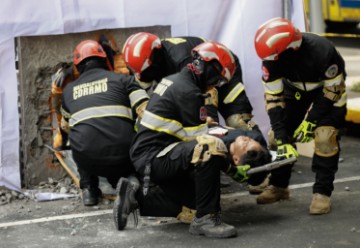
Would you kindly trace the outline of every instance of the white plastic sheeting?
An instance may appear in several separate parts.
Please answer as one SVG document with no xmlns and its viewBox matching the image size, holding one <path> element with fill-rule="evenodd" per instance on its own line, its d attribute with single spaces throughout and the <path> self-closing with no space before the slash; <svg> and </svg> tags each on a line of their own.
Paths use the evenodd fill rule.
<svg viewBox="0 0 360 248">
<path fill-rule="evenodd" d="M 14 37 L 71 33 L 108 28 L 139 27 L 157 25 L 171 25 L 172 36 L 190 35 L 203 37 L 224 43 L 238 55 L 242 65 L 244 81 L 247 93 L 254 108 L 255 119 L 259 124 L 264 133 L 268 132 L 269 122 L 264 107 L 260 68 L 261 62 L 256 56 L 253 42 L 253 38 L 258 26 L 270 18 L 282 15 L 282 0 L 150 0 L 38 0 L 34 1 L 22 0 L 2 0 L 0 12 L 0 142 L 0 185 L 16 190 L 20 190 L 19 151 L 19 125 L 17 80 L 15 66 Z M 287 0 L 290 2 L 291 18 L 300 29 L 304 30 L 303 0 Z"/>
</svg>

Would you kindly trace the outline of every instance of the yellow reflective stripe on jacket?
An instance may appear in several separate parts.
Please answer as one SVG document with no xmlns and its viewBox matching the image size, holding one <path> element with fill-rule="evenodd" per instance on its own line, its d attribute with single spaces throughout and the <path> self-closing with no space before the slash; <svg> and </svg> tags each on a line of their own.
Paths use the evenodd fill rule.
<svg viewBox="0 0 360 248">
<path fill-rule="evenodd" d="M 340 74 L 336 77 L 331 79 L 325 80 L 324 81 L 324 86 L 326 86 L 327 87 L 340 85 L 343 81 L 343 74 Z"/>
<path fill-rule="evenodd" d="M 238 96 L 243 90 L 244 92 L 244 86 L 240 81 L 230 92 L 225 98 L 223 101 L 224 104 L 227 104 L 233 102 Z"/>
<path fill-rule="evenodd" d="M 110 105 L 108 106 L 104 106 L 87 108 L 83 110 L 77 112 L 72 115 L 69 122 L 70 127 L 72 127 L 81 122 L 88 119 L 105 117 L 114 116 L 127 118 L 131 120 L 133 120 L 132 112 L 130 108 L 123 106 L 114 105 Z"/>
<path fill-rule="evenodd" d="M 154 114 L 146 110 L 145 111 L 141 121 L 141 125 L 143 125 L 148 128 L 154 131 L 160 132 L 164 132 L 168 134 L 176 137 L 182 140 L 186 140 L 186 138 L 191 137 L 197 136 L 202 134 L 207 133 L 208 129 L 207 124 L 202 124 L 198 126 L 189 127 L 185 127 L 179 122 L 175 120 L 164 118 L 160 116 Z"/>
<path fill-rule="evenodd" d="M 143 99 L 147 99 L 148 97 L 148 95 L 145 90 L 141 89 L 134 91 L 129 95 L 131 106 L 132 107 L 141 100 Z"/>
<path fill-rule="evenodd" d="M 345 105 L 347 101 L 347 94 L 348 93 L 344 92 L 341 97 L 337 102 L 335 102 L 333 106 L 337 107 L 341 107 Z"/>
<path fill-rule="evenodd" d="M 315 89 L 319 88 L 323 86 L 323 83 L 321 82 L 290 82 L 288 83 L 295 87 L 303 91 L 311 91 Z"/>
<path fill-rule="evenodd" d="M 71 117 L 70 113 L 68 112 L 64 109 L 63 108 L 61 105 L 60 110 L 60 111 L 62 115 L 65 119 L 70 119 Z"/>
<path fill-rule="evenodd" d="M 277 94 L 282 93 L 284 88 L 282 80 L 282 78 L 280 78 L 271 82 L 267 82 L 263 81 L 263 84 L 265 93 L 270 94 Z"/>
</svg>

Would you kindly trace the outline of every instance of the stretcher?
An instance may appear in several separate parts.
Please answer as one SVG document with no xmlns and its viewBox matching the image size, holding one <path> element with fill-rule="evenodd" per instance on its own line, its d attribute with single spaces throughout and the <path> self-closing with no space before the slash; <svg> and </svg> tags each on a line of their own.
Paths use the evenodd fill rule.
<svg viewBox="0 0 360 248">
<path fill-rule="evenodd" d="M 257 173 L 274 170 L 274 169 L 279 168 L 283 166 L 291 164 L 296 162 L 297 158 L 293 156 L 292 157 L 282 160 L 276 160 L 270 163 L 266 164 L 265 165 L 253 168 L 247 171 L 247 175 L 251 175 Z"/>
</svg>

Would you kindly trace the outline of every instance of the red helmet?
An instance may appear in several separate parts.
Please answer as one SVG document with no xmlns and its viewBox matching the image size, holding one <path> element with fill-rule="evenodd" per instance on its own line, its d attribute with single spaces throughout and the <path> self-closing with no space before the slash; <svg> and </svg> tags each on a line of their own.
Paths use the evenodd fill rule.
<svg viewBox="0 0 360 248">
<path fill-rule="evenodd" d="M 218 61 L 222 67 L 221 74 L 221 75 L 229 81 L 231 80 L 234 74 L 236 66 L 234 57 L 233 56 L 229 49 L 224 45 L 220 43 L 212 41 L 207 41 L 205 42 L 200 44 L 192 49 L 192 52 L 193 56 L 197 54 L 198 55 L 205 61 L 209 61 L 214 60 Z"/>
<path fill-rule="evenodd" d="M 258 55 L 262 60 L 278 60 L 278 55 L 289 48 L 296 50 L 300 47 L 302 40 L 302 35 L 298 28 L 297 28 L 288 20 L 283 18 L 274 18 L 268 21 L 259 27 L 256 33 L 255 38 L 255 48 Z"/>
<path fill-rule="evenodd" d="M 107 57 L 101 45 L 97 42 L 93 40 L 84 40 L 77 45 L 75 50 L 74 53 L 74 64 L 77 65 L 81 63 L 84 59 L 91 57 L 98 57 L 105 58 Z"/>
<path fill-rule="evenodd" d="M 153 34 L 145 32 L 140 32 L 130 36 L 124 43 L 122 54 L 123 52 L 124 59 L 127 65 L 134 73 L 136 77 L 140 79 L 140 75 L 144 70 L 150 66 L 152 62 L 151 57 L 153 49 L 157 49 L 161 48 L 161 42 L 159 37 Z"/>
</svg>

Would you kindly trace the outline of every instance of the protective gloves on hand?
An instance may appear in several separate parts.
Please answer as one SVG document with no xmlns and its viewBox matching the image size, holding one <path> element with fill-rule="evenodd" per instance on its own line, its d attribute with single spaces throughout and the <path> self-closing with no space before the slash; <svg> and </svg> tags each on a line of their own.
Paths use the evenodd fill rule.
<svg viewBox="0 0 360 248">
<path fill-rule="evenodd" d="M 215 87 L 211 87 L 213 88 L 208 89 L 206 93 L 205 104 L 205 105 L 209 105 L 214 106 L 217 110 L 218 106 L 218 92 L 216 88 Z"/>
<path fill-rule="evenodd" d="M 234 114 L 227 117 L 225 122 L 226 122 L 227 125 L 234 128 L 238 128 L 244 130 L 255 130 L 260 131 L 260 130 L 257 124 L 251 119 L 253 116 L 252 114 L 248 113 L 243 113 L 241 114 Z"/>
<path fill-rule="evenodd" d="M 311 141 L 314 137 L 314 131 L 316 127 L 316 124 L 310 122 L 305 120 L 303 120 L 301 124 L 299 126 L 295 131 L 293 137 L 297 142 L 304 143 Z"/>
<path fill-rule="evenodd" d="M 238 165 L 237 167 L 236 165 L 236 170 L 234 174 L 230 175 L 232 178 L 233 179 L 238 182 L 244 182 L 248 180 L 249 178 L 248 174 L 247 176 L 247 171 L 251 168 L 250 165 Z"/>
<path fill-rule="evenodd" d="M 290 144 L 280 144 L 282 145 L 278 145 L 277 149 L 276 160 L 281 160 L 289 158 L 293 156 L 298 157 L 298 153 L 296 149 Z"/>
<path fill-rule="evenodd" d="M 58 87 L 62 87 L 65 79 L 66 78 L 70 76 L 72 77 L 72 75 L 73 65 L 70 63 L 64 63 L 61 68 L 58 69 L 56 73 L 51 76 L 52 78 L 52 82 Z"/>
</svg>

